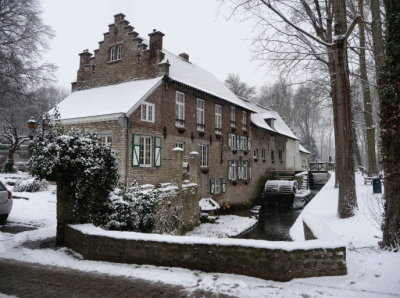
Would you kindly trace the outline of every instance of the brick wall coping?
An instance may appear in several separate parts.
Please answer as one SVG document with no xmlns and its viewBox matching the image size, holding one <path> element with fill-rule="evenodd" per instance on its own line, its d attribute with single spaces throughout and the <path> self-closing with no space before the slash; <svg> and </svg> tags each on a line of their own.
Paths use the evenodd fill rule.
<svg viewBox="0 0 400 298">
<path fill-rule="evenodd" d="M 271 241 L 243 239 L 219 238 L 196 237 L 186 236 L 181 236 L 165 235 L 115 231 L 104 230 L 91 224 L 82 224 L 78 225 L 69 225 L 69 227 L 82 233 L 83 234 L 94 236 L 100 236 L 117 239 L 121 239 L 142 241 L 163 242 L 174 244 L 203 245 L 232 246 L 236 246 L 281 250 L 287 251 L 302 250 L 327 249 L 333 249 L 346 247 L 338 237 L 332 233 L 334 237 L 328 240 L 324 235 L 323 240 L 318 239 L 301 242 Z"/>
</svg>

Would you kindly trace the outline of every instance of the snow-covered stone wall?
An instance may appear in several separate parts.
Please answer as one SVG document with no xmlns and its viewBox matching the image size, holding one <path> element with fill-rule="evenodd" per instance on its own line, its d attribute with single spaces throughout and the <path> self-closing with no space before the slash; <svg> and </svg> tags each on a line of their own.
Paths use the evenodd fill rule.
<svg viewBox="0 0 400 298">
<path fill-rule="evenodd" d="M 162 235 L 126 232 L 106 231 L 91 225 L 69 225 L 66 232 L 67 246 L 79 253 L 86 259 L 92 260 L 139 264 L 149 264 L 159 266 L 179 267 L 210 272 L 231 273 L 251 276 L 270 280 L 287 281 L 296 278 L 343 275 L 347 275 L 346 260 L 346 248 L 336 237 L 330 238 L 330 234 L 319 230 L 314 235 L 315 239 L 322 233 L 324 240 L 319 239 L 300 242 L 287 242 L 235 239 L 222 239 L 198 237 Z"/>
</svg>

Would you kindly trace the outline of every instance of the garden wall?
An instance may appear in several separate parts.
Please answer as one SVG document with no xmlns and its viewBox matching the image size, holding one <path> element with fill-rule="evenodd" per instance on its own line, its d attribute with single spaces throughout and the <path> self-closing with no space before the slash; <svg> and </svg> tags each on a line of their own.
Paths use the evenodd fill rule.
<svg viewBox="0 0 400 298">
<path fill-rule="evenodd" d="M 346 275 L 346 248 L 334 234 L 323 235 L 322 240 L 318 239 L 301 242 L 276 242 L 256 240 L 232 239 L 221 239 L 136 233 L 107 231 L 88 225 L 68 225 L 66 232 L 66 245 L 79 253 L 86 259 L 104 261 L 141 264 L 149 264 L 158 266 L 179 267 L 208 272 L 232 273 L 279 281 L 287 281 L 295 278 L 321 276 Z M 307 228 L 309 238 L 316 238 L 320 231 L 313 235 L 313 228 L 304 223 Z"/>
</svg>

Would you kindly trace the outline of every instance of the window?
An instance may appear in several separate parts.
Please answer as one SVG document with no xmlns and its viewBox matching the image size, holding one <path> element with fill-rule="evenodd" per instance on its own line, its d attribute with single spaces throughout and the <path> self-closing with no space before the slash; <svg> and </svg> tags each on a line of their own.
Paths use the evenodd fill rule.
<svg viewBox="0 0 400 298">
<path fill-rule="evenodd" d="M 243 111 L 242 127 L 242 130 L 245 131 L 247 130 L 247 112 L 245 111 Z"/>
<path fill-rule="evenodd" d="M 121 60 L 121 56 L 122 52 L 121 45 L 117 45 L 119 46 L 114 46 L 110 48 L 110 57 L 109 61 L 111 62 L 119 60 Z"/>
<path fill-rule="evenodd" d="M 248 162 L 247 161 L 243 161 L 243 179 L 246 180 L 247 180 L 248 176 L 248 168 L 247 170 L 248 166 Z"/>
<path fill-rule="evenodd" d="M 221 191 L 221 180 L 218 178 L 214 178 L 210 179 L 210 193 L 213 194 L 219 194 Z"/>
<path fill-rule="evenodd" d="M 151 137 L 143 136 L 141 136 L 140 153 L 140 165 L 144 167 L 149 167 L 151 166 L 152 156 L 152 141 Z"/>
<path fill-rule="evenodd" d="M 178 147 L 184 150 L 184 154 L 183 154 L 185 157 L 186 153 L 185 147 L 185 142 L 181 142 L 177 141 L 175 144 L 175 147 Z"/>
<path fill-rule="evenodd" d="M 215 132 L 219 134 L 222 134 L 222 106 L 218 105 L 215 105 Z"/>
<path fill-rule="evenodd" d="M 258 159 L 258 149 L 253 149 L 253 157 L 254 159 Z"/>
<path fill-rule="evenodd" d="M 208 145 L 200 145 L 200 167 L 207 167 L 208 165 Z"/>
<path fill-rule="evenodd" d="M 262 149 L 261 152 L 261 156 L 262 160 L 265 160 L 265 149 Z"/>
<path fill-rule="evenodd" d="M 232 142 L 232 146 L 231 147 L 232 149 L 236 149 L 236 144 L 237 146 L 236 141 L 237 143 L 236 139 L 237 141 L 236 136 L 235 134 L 231 134 Z"/>
<path fill-rule="evenodd" d="M 248 144 L 247 145 L 248 140 L 247 142 L 247 137 L 243 136 L 242 138 L 243 142 L 243 150 L 247 150 L 247 146 Z"/>
<path fill-rule="evenodd" d="M 179 126 L 184 127 L 185 125 L 185 107 L 184 102 L 185 98 L 185 94 L 177 91 L 176 94 L 176 111 L 175 115 L 176 121 L 176 126 Z"/>
<path fill-rule="evenodd" d="M 274 163 L 274 152 L 275 151 L 271 150 L 271 162 Z"/>
<path fill-rule="evenodd" d="M 231 127 L 236 127 L 236 108 L 232 106 L 231 105 L 230 111 L 230 115 Z"/>
<path fill-rule="evenodd" d="M 274 120 L 276 119 L 270 118 L 266 119 L 265 118 L 266 123 L 273 129 L 274 129 Z"/>
<path fill-rule="evenodd" d="M 205 107 L 204 100 L 198 99 L 197 100 L 197 130 L 202 131 L 206 130 L 205 129 L 204 113 Z"/>
<path fill-rule="evenodd" d="M 117 55 L 116 60 L 121 60 L 121 45 L 118 45 L 117 48 Z"/>
<path fill-rule="evenodd" d="M 233 160 L 232 162 L 231 160 L 232 174 L 232 180 L 236 180 L 237 178 L 237 161 Z"/>
<path fill-rule="evenodd" d="M 112 136 L 101 136 L 100 138 L 100 142 L 102 145 L 111 144 L 112 142 Z"/>
<path fill-rule="evenodd" d="M 283 151 L 282 150 L 278 150 L 278 157 L 281 163 L 283 162 Z"/>
<path fill-rule="evenodd" d="M 153 122 L 154 124 L 154 120 L 155 118 L 154 113 L 155 109 L 154 108 L 154 104 L 147 103 L 143 103 L 141 106 L 141 119 L 142 121 Z"/>
<path fill-rule="evenodd" d="M 236 162 L 238 163 L 238 180 L 242 180 L 243 178 L 244 172 L 243 163 L 244 165 L 243 161 L 238 160 L 240 161 Z"/>
</svg>

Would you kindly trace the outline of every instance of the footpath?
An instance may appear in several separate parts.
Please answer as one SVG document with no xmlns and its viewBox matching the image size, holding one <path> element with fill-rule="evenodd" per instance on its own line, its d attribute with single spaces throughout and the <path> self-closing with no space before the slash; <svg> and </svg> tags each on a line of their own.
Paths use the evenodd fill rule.
<svg viewBox="0 0 400 298">
<path fill-rule="evenodd" d="M 229 296 L 198 290 L 192 293 L 188 293 L 183 287 L 168 285 L 161 283 L 154 283 L 139 279 L 89 272 L 84 272 L 67 268 L 61 268 L 33 263 L 29 263 L 6 259 L 0 259 L 0 293 L 16 296 L 22 298 L 52 298 L 56 297 L 60 298 L 101 297 L 119 298 L 130 297 L 161 297 L 170 298 L 197 297 L 224 298 Z"/>
</svg>

